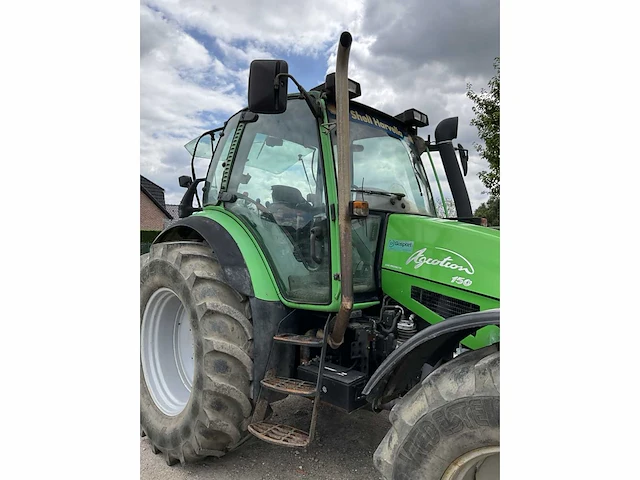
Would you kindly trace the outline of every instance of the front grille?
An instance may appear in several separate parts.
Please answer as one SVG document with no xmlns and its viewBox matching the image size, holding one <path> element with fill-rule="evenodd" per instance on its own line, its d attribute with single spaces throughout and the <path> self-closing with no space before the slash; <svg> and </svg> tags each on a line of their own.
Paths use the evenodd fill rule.
<svg viewBox="0 0 640 480">
<path fill-rule="evenodd" d="M 411 288 L 411 298 L 417 301 L 426 307 L 444 318 L 467 313 L 480 311 L 480 307 L 475 304 L 437 293 L 413 286 Z"/>
</svg>

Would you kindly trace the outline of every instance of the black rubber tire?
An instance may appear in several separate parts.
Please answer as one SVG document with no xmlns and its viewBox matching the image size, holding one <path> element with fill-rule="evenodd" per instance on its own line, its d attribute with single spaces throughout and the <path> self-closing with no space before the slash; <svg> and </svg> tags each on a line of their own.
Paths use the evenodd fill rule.
<svg viewBox="0 0 640 480">
<path fill-rule="evenodd" d="M 173 417 L 165 415 L 155 404 L 149 392 L 141 365 L 140 406 L 141 433 L 149 438 L 153 451 L 164 455 L 167 464 L 172 465 L 179 461 L 183 464 L 199 461 L 209 456 L 222 456 L 245 438 L 253 407 L 250 397 L 253 367 L 252 356 L 253 330 L 248 299 L 226 284 L 219 263 L 207 245 L 189 242 L 172 242 L 153 245 L 149 253 L 141 256 L 141 301 L 140 306 L 141 324 L 146 305 L 152 294 L 161 287 L 169 288 L 175 293 L 189 312 L 194 343 L 194 373 L 192 390 L 186 406 L 182 412 Z"/>
<path fill-rule="evenodd" d="M 436 369 L 396 404 L 390 412 L 392 427 L 374 453 L 374 464 L 386 480 L 440 480 L 451 463 L 463 454 L 482 447 L 499 446 L 500 438 L 499 389 L 500 385 L 499 366 L 499 345 L 493 345 L 482 349 L 465 353 Z"/>
</svg>

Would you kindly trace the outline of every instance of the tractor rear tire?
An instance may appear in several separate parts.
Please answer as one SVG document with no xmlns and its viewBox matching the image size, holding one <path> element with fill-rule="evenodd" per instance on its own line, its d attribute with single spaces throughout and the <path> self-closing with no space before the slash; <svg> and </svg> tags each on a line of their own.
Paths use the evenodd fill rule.
<svg viewBox="0 0 640 480">
<path fill-rule="evenodd" d="M 500 400 L 499 345 L 493 345 L 476 351 L 467 352 L 446 363 L 431 373 L 395 405 L 389 415 L 392 427 L 374 453 L 374 464 L 386 480 L 465 480 L 469 479 L 486 480 L 499 480 Z"/>
<path fill-rule="evenodd" d="M 221 456 L 245 439 L 253 407 L 250 397 L 253 368 L 252 354 L 253 330 L 248 299 L 225 283 L 223 271 L 208 245 L 192 242 L 172 242 L 152 245 L 150 252 L 141 257 L 141 359 L 140 412 L 141 434 L 147 436 L 153 451 L 163 454 L 168 465 L 200 461 L 209 456 Z"/>
</svg>

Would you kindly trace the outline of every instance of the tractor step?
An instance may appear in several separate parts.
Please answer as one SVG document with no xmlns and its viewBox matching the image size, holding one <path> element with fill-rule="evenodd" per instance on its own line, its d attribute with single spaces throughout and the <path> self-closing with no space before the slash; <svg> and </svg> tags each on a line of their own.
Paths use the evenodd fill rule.
<svg viewBox="0 0 640 480">
<path fill-rule="evenodd" d="M 322 347 L 323 343 L 323 339 L 313 336 L 309 336 L 290 333 L 282 333 L 273 337 L 275 342 L 285 343 L 303 346 L 312 347 Z"/>
<path fill-rule="evenodd" d="M 295 378 L 272 377 L 270 378 L 266 378 L 260 381 L 263 387 L 276 392 L 285 393 L 288 395 L 300 395 L 304 397 L 313 397 L 316 393 L 316 384 Z"/>
<path fill-rule="evenodd" d="M 320 387 L 322 383 L 329 327 L 331 316 L 329 314 L 323 330 L 316 330 L 316 335 L 303 335 L 291 333 L 278 333 L 274 336 L 266 363 L 269 368 L 261 382 L 260 390 L 251 423 L 248 427 L 249 433 L 264 441 L 277 445 L 292 447 L 306 447 L 313 441 L 317 424 L 318 408 L 320 401 Z M 310 424 L 308 432 L 287 425 L 270 423 L 265 421 L 265 408 L 268 399 L 262 397 L 263 389 L 276 391 L 280 393 L 314 397 Z M 278 366 L 271 366 L 269 361 L 273 347 L 277 342 L 288 344 L 289 346 L 316 347 L 321 348 L 318 372 L 312 382 L 300 379 L 279 377 L 275 375 Z M 314 331 L 310 329 L 309 334 Z"/>
<path fill-rule="evenodd" d="M 298 379 L 277 377 L 272 377 L 261 380 L 261 384 L 267 389 L 282 393 L 303 396 L 314 396 L 316 393 L 316 384 L 306 381 Z"/>
<path fill-rule="evenodd" d="M 293 447 L 305 447 L 309 445 L 310 441 L 310 437 L 308 433 L 291 426 L 280 424 L 273 424 L 266 422 L 259 422 L 248 425 L 248 429 L 253 435 L 266 442 L 282 446 Z"/>
</svg>

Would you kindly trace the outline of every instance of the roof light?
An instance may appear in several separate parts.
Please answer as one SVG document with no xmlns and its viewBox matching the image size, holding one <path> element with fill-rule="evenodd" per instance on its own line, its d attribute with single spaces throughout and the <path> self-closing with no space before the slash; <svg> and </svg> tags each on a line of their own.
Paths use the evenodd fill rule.
<svg viewBox="0 0 640 480">
<path fill-rule="evenodd" d="M 320 91 L 326 91 L 329 97 L 335 96 L 335 73 L 331 73 L 326 76 L 325 83 L 314 88 L 311 90 Z M 361 88 L 359 83 L 352 80 L 348 78 L 348 85 L 349 99 L 358 98 L 361 94 Z"/>
<path fill-rule="evenodd" d="M 415 109 L 409 109 L 404 112 L 394 117 L 408 126 L 415 127 L 423 127 L 429 125 L 428 119 L 427 115 Z"/>
</svg>

